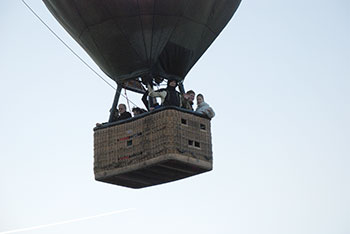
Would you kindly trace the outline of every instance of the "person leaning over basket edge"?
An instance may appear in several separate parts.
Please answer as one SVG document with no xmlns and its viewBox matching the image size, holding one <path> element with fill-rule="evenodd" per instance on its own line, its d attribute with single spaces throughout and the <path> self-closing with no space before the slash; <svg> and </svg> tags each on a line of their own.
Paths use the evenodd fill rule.
<svg viewBox="0 0 350 234">
<path fill-rule="evenodd" d="M 204 103 L 204 98 L 202 94 L 198 94 L 197 97 L 197 107 L 195 111 L 196 112 L 205 115 L 209 118 L 211 119 L 212 118 L 215 116 L 215 113 L 213 109 L 205 102 Z"/>
<path fill-rule="evenodd" d="M 111 122 L 113 122 L 130 118 L 133 116 L 128 112 L 126 110 L 126 105 L 124 104 L 119 104 L 118 106 L 118 110 L 116 111 L 115 112 L 113 117 L 112 118 Z M 96 127 L 100 127 L 104 124 L 100 123 L 96 123 Z M 113 109 L 109 110 L 112 111 L 112 110 Z"/>
<path fill-rule="evenodd" d="M 114 117 L 112 121 L 117 121 L 127 119 L 132 117 L 131 113 L 127 112 L 126 109 L 126 105 L 124 104 L 119 104 L 118 106 L 118 110 L 119 114 L 117 118 L 115 120 Z"/>
</svg>

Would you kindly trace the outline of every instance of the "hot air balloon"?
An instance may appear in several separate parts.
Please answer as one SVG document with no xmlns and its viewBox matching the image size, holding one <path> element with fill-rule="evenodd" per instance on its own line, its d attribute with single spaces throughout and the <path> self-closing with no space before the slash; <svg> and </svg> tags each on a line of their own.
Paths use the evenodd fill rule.
<svg viewBox="0 0 350 234">
<path fill-rule="evenodd" d="M 43 0 L 50 12 L 64 28 L 81 46 L 85 50 L 101 69 L 104 73 L 117 83 L 117 90 L 111 110 L 116 109 L 122 87 L 140 93 L 145 93 L 142 83 L 142 78 L 152 79 L 158 77 L 168 80 L 176 80 L 181 83 L 180 88 L 184 93 L 183 81 L 190 70 L 212 43 L 230 20 L 237 9 L 241 0 Z M 166 107 L 134 118 L 113 123 L 108 123 L 94 129 L 94 165 L 95 179 L 101 181 L 133 188 L 140 188 L 172 181 L 212 170 L 212 156 L 210 120 L 200 115 L 175 107 Z"/>
</svg>

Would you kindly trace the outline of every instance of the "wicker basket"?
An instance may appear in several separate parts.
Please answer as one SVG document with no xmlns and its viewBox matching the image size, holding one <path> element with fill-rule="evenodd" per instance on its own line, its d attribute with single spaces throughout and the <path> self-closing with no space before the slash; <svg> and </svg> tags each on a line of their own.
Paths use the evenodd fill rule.
<svg viewBox="0 0 350 234">
<path fill-rule="evenodd" d="M 192 112 L 173 107 L 166 107 L 126 120 L 113 123 L 109 123 L 94 129 L 94 165 L 95 179 L 101 181 L 133 188 L 140 188 L 168 182 L 184 178 L 201 173 L 212 170 L 212 152 L 210 120 Z"/>
</svg>

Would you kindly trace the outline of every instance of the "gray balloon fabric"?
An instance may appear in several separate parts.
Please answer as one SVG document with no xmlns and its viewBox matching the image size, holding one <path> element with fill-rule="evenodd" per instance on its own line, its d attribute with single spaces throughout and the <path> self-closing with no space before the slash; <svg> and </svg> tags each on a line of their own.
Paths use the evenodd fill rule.
<svg viewBox="0 0 350 234">
<path fill-rule="evenodd" d="M 132 78 L 147 76 L 159 76 L 169 79 L 183 80 L 186 75 L 223 29 L 232 17 L 242 0 L 43 0 L 49 10 L 70 35 L 78 42 L 98 65 L 109 77 L 119 83 Z"/>
</svg>

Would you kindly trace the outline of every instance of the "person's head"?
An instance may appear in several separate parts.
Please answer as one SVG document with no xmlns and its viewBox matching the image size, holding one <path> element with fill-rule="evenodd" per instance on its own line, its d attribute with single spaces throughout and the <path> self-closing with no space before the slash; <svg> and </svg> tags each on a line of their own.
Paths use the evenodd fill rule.
<svg viewBox="0 0 350 234">
<path fill-rule="evenodd" d="M 202 94 L 198 94 L 197 97 L 197 105 L 199 105 L 204 102 L 204 98 Z"/>
<path fill-rule="evenodd" d="M 126 112 L 126 105 L 124 104 L 119 104 L 118 106 L 118 110 L 121 115 L 123 113 Z"/>
<path fill-rule="evenodd" d="M 140 108 L 136 107 L 133 107 L 132 110 L 134 116 L 138 116 L 137 115 L 141 114 Z"/>
<path fill-rule="evenodd" d="M 192 102 L 194 101 L 195 96 L 195 92 L 192 90 L 190 90 L 186 92 L 188 100 Z"/>
<path fill-rule="evenodd" d="M 172 87 L 176 87 L 177 85 L 177 81 L 173 79 L 169 79 L 171 80 L 168 80 L 168 86 Z"/>
</svg>

